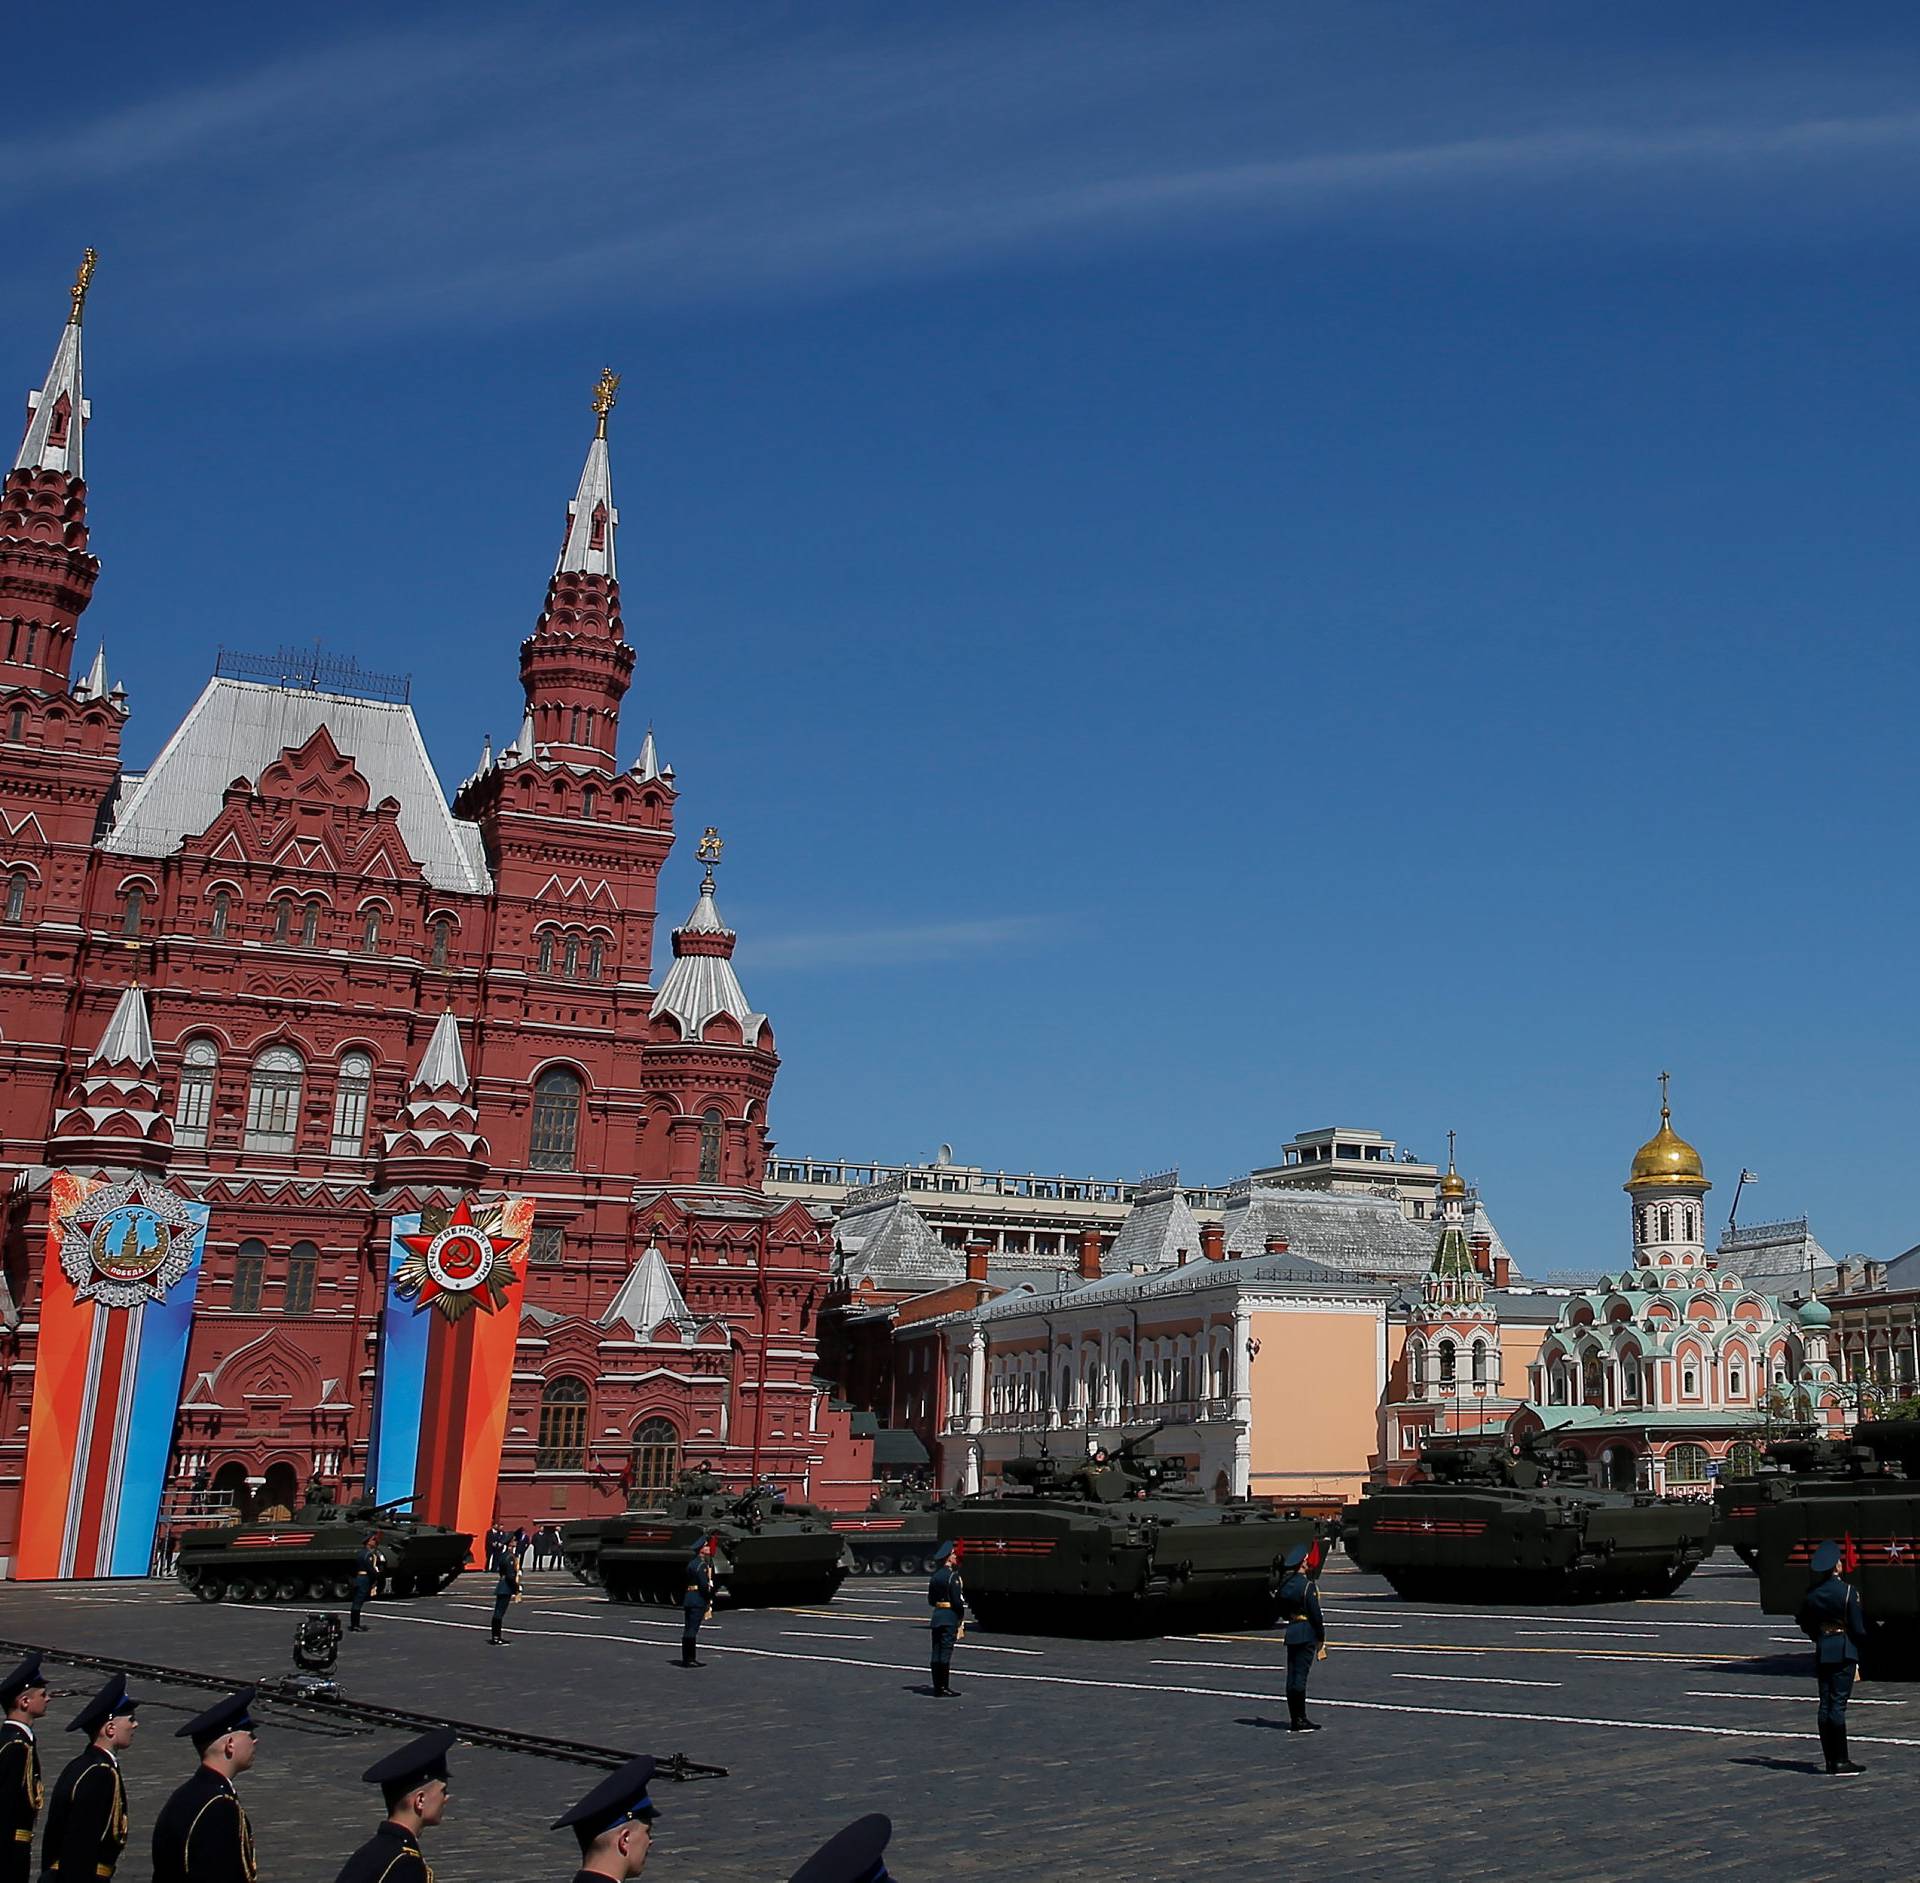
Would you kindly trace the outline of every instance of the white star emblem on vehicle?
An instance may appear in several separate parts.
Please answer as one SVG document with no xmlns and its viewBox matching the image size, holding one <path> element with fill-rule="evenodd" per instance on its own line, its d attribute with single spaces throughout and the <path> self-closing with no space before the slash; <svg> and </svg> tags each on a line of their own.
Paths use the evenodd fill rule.
<svg viewBox="0 0 1920 1883">
<path fill-rule="evenodd" d="M 1434 1527 L 1433 1519 L 1429 1518 L 1422 1519 L 1422 1529 L 1426 1531 L 1432 1531 Z"/>
<path fill-rule="evenodd" d="M 1903 1546 L 1898 1540 L 1890 1542 L 1887 1546 L 1887 1554 L 1890 1559 L 1897 1561 L 1903 1557 L 1906 1552 Z"/>
</svg>

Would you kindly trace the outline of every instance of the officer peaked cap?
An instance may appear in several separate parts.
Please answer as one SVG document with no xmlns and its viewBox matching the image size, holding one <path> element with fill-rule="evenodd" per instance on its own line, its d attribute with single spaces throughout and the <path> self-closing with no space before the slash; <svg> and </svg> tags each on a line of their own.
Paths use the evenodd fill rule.
<svg viewBox="0 0 1920 1883">
<path fill-rule="evenodd" d="M 661 1814 L 648 1795 L 648 1787 L 657 1763 L 651 1756 L 638 1756 L 605 1778 L 588 1795 L 553 1823 L 550 1829 L 574 1828 L 584 1852 L 603 1833 L 626 1821 L 637 1820 L 650 1824 Z"/>
<path fill-rule="evenodd" d="M 888 1883 L 889 1875 L 882 1856 L 891 1836 L 892 1822 L 886 1815 L 876 1813 L 861 1818 L 828 1840 L 792 1877 L 789 1883 Z"/>
<path fill-rule="evenodd" d="M 362 1773 L 362 1782 L 380 1785 L 389 1809 L 401 1797 L 434 1779 L 445 1781 L 450 1777 L 446 1755 L 456 1742 L 457 1734 L 450 1729 L 438 1729 L 414 1740 L 376 1761 Z"/>
<path fill-rule="evenodd" d="M 255 1724 L 250 1715 L 250 1708 L 256 1689 L 248 1686 L 237 1690 L 176 1729 L 175 1737 L 191 1739 L 197 1750 L 203 1751 L 216 1740 L 235 1731 L 255 1731 Z"/>
<path fill-rule="evenodd" d="M 0 1707 L 10 1706 L 21 1694 L 36 1687 L 43 1688 L 48 1684 L 42 1672 L 42 1653 L 32 1650 L 0 1683 Z"/>
<path fill-rule="evenodd" d="M 139 1702 L 128 1696 L 125 1675 L 118 1673 L 111 1677 L 70 1723 L 68 1731 L 84 1731 L 91 1736 L 114 1717 L 133 1714 Z"/>
<path fill-rule="evenodd" d="M 1811 1573 L 1817 1576 L 1832 1574 L 1839 1569 L 1843 1556 L 1841 1545 L 1831 1540 L 1818 1545 L 1812 1553 L 1809 1565 Z"/>
</svg>

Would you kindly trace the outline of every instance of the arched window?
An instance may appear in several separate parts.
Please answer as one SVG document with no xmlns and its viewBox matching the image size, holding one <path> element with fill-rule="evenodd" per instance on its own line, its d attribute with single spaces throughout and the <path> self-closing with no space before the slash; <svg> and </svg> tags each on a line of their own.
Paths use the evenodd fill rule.
<svg viewBox="0 0 1920 1883">
<path fill-rule="evenodd" d="M 632 1488 L 646 1496 L 663 1497 L 673 1489 L 680 1469 L 680 1442 L 675 1427 L 665 1418 L 649 1418 L 634 1430 L 631 1458 Z"/>
<path fill-rule="evenodd" d="M 1423 1342 L 1413 1341 L 1408 1344 L 1408 1368 L 1410 1385 L 1416 1391 L 1423 1389 L 1426 1383 L 1426 1350 Z"/>
<path fill-rule="evenodd" d="M 228 938 L 231 910 L 231 894 L 225 890 L 218 890 L 212 898 L 210 932 L 212 939 L 221 940 Z"/>
<path fill-rule="evenodd" d="M 308 1240 L 294 1243 L 289 1252 L 289 1262 L 283 1310 L 289 1314 L 306 1314 L 312 1312 L 320 1257 L 319 1249 Z"/>
<path fill-rule="evenodd" d="M 200 1147 L 206 1144 L 218 1060 L 217 1047 L 205 1038 L 192 1041 L 185 1048 L 174 1117 L 174 1141 L 177 1146 Z"/>
<path fill-rule="evenodd" d="M 361 944 L 362 952 L 371 953 L 378 951 L 381 933 L 381 910 L 376 907 L 371 907 L 364 911 Z"/>
<path fill-rule="evenodd" d="M 244 1143 L 250 1151 L 292 1151 L 296 1144 L 305 1065 L 299 1054 L 285 1045 L 268 1048 L 254 1061 L 250 1081 Z"/>
<path fill-rule="evenodd" d="M 448 965 L 451 930 L 451 922 L 445 918 L 435 920 L 431 927 L 431 941 L 430 964 L 433 968 L 442 969 Z"/>
<path fill-rule="evenodd" d="M 581 814 L 584 819 L 591 820 L 596 819 L 598 793 L 596 787 L 588 785 L 583 788 Z"/>
<path fill-rule="evenodd" d="M 1754 1442 L 1747 1440 L 1737 1440 L 1730 1446 L 1726 1463 L 1727 1474 L 1734 1478 L 1752 1478 L 1758 1474 L 1759 1448 Z"/>
<path fill-rule="evenodd" d="M 355 1051 L 344 1054 L 339 1064 L 330 1151 L 337 1156 L 358 1156 L 363 1149 L 372 1073 L 372 1060 L 366 1052 Z"/>
<path fill-rule="evenodd" d="M 1672 1212 L 1670 1206 L 1661 1206 L 1659 1213 L 1659 1239 L 1664 1242 L 1671 1240 L 1672 1232 Z"/>
<path fill-rule="evenodd" d="M 574 1168 L 583 1089 L 581 1077 L 565 1067 L 555 1067 L 543 1073 L 535 1083 L 528 1167 L 543 1170 L 570 1170 Z"/>
<path fill-rule="evenodd" d="M 596 982 L 602 978 L 604 963 L 604 944 L 602 939 L 596 936 L 590 939 L 586 973 L 586 978 Z"/>
<path fill-rule="evenodd" d="M 121 924 L 122 935 L 133 936 L 139 932 L 144 911 L 145 890 L 136 884 L 128 888 L 124 897 Z"/>
<path fill-rule="evenodd" d="M 247 1313 L 258 1312 L 267 1256 L 265 1243 L 252 1238 L 242 1241 L 237 1251 L 231 1307 L 234 1312 Z"/>
<path fill-rule="evenodd" d="M 283 897 L 276 902 L 272 935 L 272 940 L 281 941 L 289 940 L 291 915 L 293 905 L 291 899 Z"/>
<path fill-rule="evenodd" d="M 553 967 L 554 945 L 554 936 L 552 930 L 544 930 L 539 934 L 537 965 L 538 971 L 542 973 L 550 973 Z"/>
<path fill-rule="evenodd" d="M 1682 1394 L 1690 1397 L 1697 1396 L 1699 1389 L 1697 1367 L 1689 1360 L 1683 1367 L 1682 1376 Z"/>
<path fill-rule="evenodd" d="M 1683 1208 L 1682 1215 L 1685 1236 L 1689 1239 L 1694 1239 L 1698 1235 L 1696 1210 L 1690 1205 Z"/>
<path fill-rule="evenodd" d="M 1473 1384 L 1484 1385 L 1487 1381 L 1487 1346 L 1484 1340 L 1475 1340 L 1471 1350 L 1471 1376 Z"/>
<path fill-rule="evenodd" d="M 700 1131 L 699 1180 L 704 1183 L 718 1183 L 721 1173 L 723 1118 L 719 1110 L 709 1109 L 702 1116 Z"/>
<path fill-rule="evenodd" d="M 28 878 L 23 872 L 14 872 L 7 880 L 4 918 L 7 923 L 16 924 L 24 920 Z"/>
<path fill-rule="evenodd" d="M 1668 1484 L 1697 1484 L 1707 1482 L 1708 1454 L 1703 1446 L 1691 1443 L 1679 1443 L 1669 1448 L 1665 1458 L 1665 1476 Z"/>
<path fill-rule="evenodd" d="M 1437 1345 L 1439 1383 L 1450 1386 L 1456 1379 L 1456 1361 L 1455 1346 L 1452 1341 L 1443 1339 Z"/>
<path fill-rule="evenodd" d="M 577 937 L 569 935 L 565 941 L 562 965 L 562 977 L 569 980 L 577 978 L 579 965 L 579 942 Z"/>
<path fill-rule="evenodd" d="M 1604 1379 L 1602 1366 L 1597 1354 L 1588 1351 L 1581 1359 L 1582 1396 L 1585 1404 L 1597 1406 L 1604 1404 Z"/>
<path fill-rule="evenodd" d="M 1745 1397 L 1745 1370 L 1742 1360 L 1737 1356 L 1731 1356 L 1727 1363 L 1727 1390 L 1730 1398 L 1739 1399 Z"/>
<path fill-rule="evenodd" d="M 546 1383 L 541 1398 L 535 1464 L 538 1469 L 579 1470 L 584 1462 L 589 1392 L 585 1381 L 573 1376 L 560 1376 Z"/>
<path fill-rule="evenodd" d="M 8 736 L 11 741 L 18 742 L 24 739 L 26 723 L 26 710 L 24 706 L 17 705 L 11 708 L 9 715 L 9 731 Z"/>
<path fill-rule="evenodd" d="M 1621 1360 L 1621 1388 L 1624 1399 L 1629 1403 L 1637 1403 L 1641 1391 L 1640 1368 L 1637 1360 L 1630 1356 Z"/>
<path fill-rule="evenodd" d="M 320 903 L 309 900 L 302 909 L 301 944 L 307 947 L 317 946 Z"/>
</svg>

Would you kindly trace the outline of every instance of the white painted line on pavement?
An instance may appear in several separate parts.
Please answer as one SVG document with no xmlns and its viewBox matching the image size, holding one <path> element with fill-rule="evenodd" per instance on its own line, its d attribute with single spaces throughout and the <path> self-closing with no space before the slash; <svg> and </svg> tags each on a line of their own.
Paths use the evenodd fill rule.
<svg viewBox="0 0 1920 1883">
<path fill-rule="evenodd" d="M 1817 1695 L 1811 1692 L 1803 1694 L 1776 1694 L 1744 1693 L 1716 1690 L 1686 1690 L 1686 1697 L 1695 1697 L 1792 1703 L 1804 1706 L 1817 1704 Z M 1850 1705 L 1866 1705 L 1903 1707 L 1908 1703 L 1903 1700 L 1864 1699 L 1856 1694 L 1850 1700 Z"/>
<path fill-rule="evenodd" d="M 1409 1672 L 1394 1672 L 1389 1676 L 1396 1679 L 1463 1684 L 1492 1684 L 1510 1687 L 1559 1688 L 1564 1683 L 1552 1681 L 1536 1681 L 1521 1679 L 1485 1676 L 1432 1674 Z"/>
<path fill-rule="evenodd" d="M 1444 1611 L 1397 1610 L 1409 1618 L 1420 1619 L 1542 1623 L 1551 1620 L 1554 1625 L 1580 1629 L 1608 1630 L 1639 1625 L 1656 1629 L 1683 1627 L 1722 1629 L 1771 1627 L 1778 1624 L 1765 1618 L 1749 1622 L 1672 1620 L 1650 1617 L 1585 1617 L 1573 1615 L 1550 1616 L 1537 1612 L 1523 1614 L 1482 1610 L 1463 1607 Z M 1343 1605 L 1329 1601 L 1322 1604 L 1328 1616 L 1343 1612 Z"/>
<path fill-rule="evenodd" d="M 822 1639 L 841 1641 L 865 1641 L 875 1639 L 871 1635 L 851 1634 L 840 1631 L 826 1631 L 782 1630 L 779 1638 L 799 1638 Z"/>
</svg>

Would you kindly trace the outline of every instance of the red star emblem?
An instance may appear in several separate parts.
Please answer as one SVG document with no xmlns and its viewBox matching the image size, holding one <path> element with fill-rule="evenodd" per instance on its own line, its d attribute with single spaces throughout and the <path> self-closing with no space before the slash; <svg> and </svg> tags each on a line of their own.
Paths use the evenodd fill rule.
<svg viewBox="0 0 1920 1883">
<path fill-rule="evenodd" d="M 518 1245 L 518 1239 L 491 1234 L 501 1214 L 498 1208 L 483 1210 L 476 1221 L 471 1198 L 464 1196 L 443 1222 L 430 1229 L 425 1217 L 418 1232 L 397 1237 L 409 1256 L 395 1279 L 395 1290 L 404 1297 L 417 1297 L 416 1313 L 433 1304 L 451 1320 L 476 1305 L 491 1314 L 505 1299 L 514 1275 L 506 1258 Z"/>
</svg>

